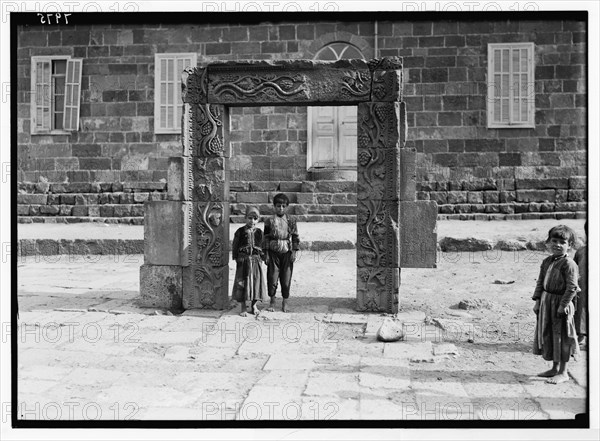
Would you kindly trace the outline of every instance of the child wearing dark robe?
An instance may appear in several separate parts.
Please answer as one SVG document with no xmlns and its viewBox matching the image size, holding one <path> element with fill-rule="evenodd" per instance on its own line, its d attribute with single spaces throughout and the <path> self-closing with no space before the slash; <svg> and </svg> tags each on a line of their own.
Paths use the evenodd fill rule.
<svg viewBox="0 0 600 441">
<path fill-rule="evenodd" d="M 568 256 L 568 252 L 575 243 L 575 233 L 568 226 L 560 225 L 550 229 L 546 242 L 552 254 L 543 260 L 533 297 L 535 301 L 534 311 L 537 315 L 533 346 L 533 354 L 542 356 L 546 360 L 552 362 L 552 368 L 539 374 L 540 377 L 547 377 L 546 383 L 557 384 L 568 381 L 567 363 L 572 355 L 576 357 L 580 354 L 574 319 L 575 308 L 573 301 L 579 289 L 578 284 L 578 268 L 576 263 Z"/>
<path fill-rule="evenodd" d="M 251 307 L 250 312 L 256 315 L 260 312 L 256 304 L 264 299 L 264 295 L 266 292 L 266 286 L 262 263 L 264 256 L 262 248 L 263 236 L 262 232 L 257 226 L 260 215 L 258 208 L 252 206 L 248 206 L 246 212 L 246 224 L 235 232 L 232 247 L 232 256 L 236 263 L 236 270 L 233 287 L 232 298 L 240 303 L 240 316 L 246 316 L 246 302 L 251 300 Z"/>
</svg>

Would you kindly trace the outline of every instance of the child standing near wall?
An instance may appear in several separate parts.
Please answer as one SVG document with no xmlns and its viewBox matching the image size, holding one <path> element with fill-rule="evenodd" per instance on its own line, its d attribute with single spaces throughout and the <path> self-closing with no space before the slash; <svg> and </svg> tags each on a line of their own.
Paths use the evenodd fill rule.
<svg viewBox="0 0 600 441">
<path fill-rule="evenodd" d="M 233 299 L 239 302 L 241 307 L 240 316 L 246 316 L 246 302 L 251 300 L 251 312 L 256 315 L 260 313 L 256 303 L 263 300 L 266 289 L 266 285 L 261 260 L 265 258 L 262 247 L 263 239 L 263 233 L 257 226 L 260 215 L 258 208 L 252 206 L 248 206 L 246 212 L 246 225 L 240 228 L 235 232 L 232 247 L 232 256 L 236 263 L 236 270 L 232 295 Z"/>
<path fill-rule="evenodd" d="M 575 243 L 575 233 L 568 226 L 560 225 L 550 229 L 546 242 L 552 255 L 543 260 L 533 297 L 535 301 L 534 311 L 537 316 L 533 347 L 533 353 L 541 356 L 554 364 L 550 370 L 537 374 L 541 377 L 548 377 L 547 383 L 557 384 L 568 381 L 567 364 L 570 359 L 571 355 L 578 356 L 579 349 L 574 321 L 575 308 L 572 301 L 579 290 L 577 283 L 578 277 L 578 271 L 577 264 L 568 256 L 568 252 Z"/>
<path fill-rule="evenodd" d="M 288 312 L 288 304 L 294 263 L 296 259 L 296 253 L 299 249 L 299 237 L 296 219 L 291 217 L 286 214 L 289 204 L 289 199 L 285 194 L 279 193 L 274 198 L 273 202 L 275 214 L 265 219 L 264 234 L 264 243 L 263 247 L 266 253 L 268 294 L 270 298 L 269 311 L 273 311 L 275 306 L 275 296 L 279 280 L 281 282 L 282 302 L 282 312 Z"/>
<path fill-rule="evenodd" d="M 578 337 L 578 341 L 582 349 L 586 347 L 587 343 L 586 339 L 587 335 L 587 324 L 588 302 L 588 285 L 587 262 L 588 250 L 586 245 L 584 245 L 575 252 L 574 261 L 578 265 L 579 275 L 579 286 L 581 290 L 577 296 L 576 310 L 574 320 L 575 318 L 575 325 Z M 585 234 L 588 234 L 586 221 L 584 225 Z"/>
</svg>

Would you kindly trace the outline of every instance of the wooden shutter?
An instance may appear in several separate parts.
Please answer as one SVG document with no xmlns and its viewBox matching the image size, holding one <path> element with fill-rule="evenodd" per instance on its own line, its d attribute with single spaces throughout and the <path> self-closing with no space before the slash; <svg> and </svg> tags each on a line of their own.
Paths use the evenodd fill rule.
<svg viewBox="0 0 600 441">
<path fill-rule="evenodd" d="M 339 154 L 338 161 L 338 165 L 342 167 L 355 167 L 357 164 L 357 106 L 343 106 L 337 108 L 338 112 L 339 126 L 339 145 L 338 150 Z"/>
<path fill-rule="evenodd" d="M 534 121 L 535 104 L 534 87 L 533 43 L 516 43 L 512 44 L 490 44 L 488 50 L 488 127 L 502 127 L 519 126 L 534 127 Z"/>
<path fill-rule="evenodd" d="M 336 151 L 338 143 L 336 107 L 313 107 L 309 109 L 308 120 L 313 123 L 309 127 L 309 135 L 311 142 L 311 146 L 308 157 L 308 167 L 316 168 L 331 167 L 336 165 Z"/>
<path fill-rule="evenodd" d="M 51 60 L 38 60 L 32 59 L 32 77 L 31 82 L 34 95 L 32 98 L 32 132 L 35 133 L 39 131 L 49 131 L 51 128 Z"/>
<path fill-rule="evenodd" d="M 79 125 L 80 104 L 81 88 L 82 66 L 82 59 L 69 59 L 67 62 L 65 88 L 65 101 L 63 125 L 64 130 L 73 131 L 79 131 Z"/>
<path fill-rule="evenodd" d="M 198 56 L 194 53 L 186 54 L 155 54 L 155 133 L 178 133 L 181 129 L 182 110 L 183 106 L 181 95 L 181 75 L 184 69 L 190 66 L 196 66 Z"/>
</svg>

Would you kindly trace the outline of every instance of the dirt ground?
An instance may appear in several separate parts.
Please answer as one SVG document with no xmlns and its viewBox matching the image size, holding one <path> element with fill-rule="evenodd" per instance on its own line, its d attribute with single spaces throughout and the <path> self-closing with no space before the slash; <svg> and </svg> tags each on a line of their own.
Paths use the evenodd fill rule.
<svg viewBox="0 0 600 441">
<path fill-rule="evenodd" d="M 422 311 L 426 316 L 425 322 L 432 325 L 433 333 L 429 338 L 454 344 L 461 353 L 456 367 L 468 365 L 470 370 L 479 371 L 517 366 L 523 371 L 524 363 L 530 365 L 525 368 L 533 374 L 545 369 L 548 363 L 537 357 L 531 357 L 531 352 L 535 321 L 535 315 L 532 310 L 534 303 L 531 299 L 535 286 L 541 262 L 548 254 L 536 251 L 507 251 L 493 250 L 486 252 L 438 253 L 437 269 L 401 269 L 399 312 Z M 304 252 L 295 266 L 292 287 L 292 307 L 297 311 L 307 308 L 315 297 L 335 297 L 339 303 L 345 298 L 348 307 L 352 307 L 355 296 L 356 272 L 354 249 L 322 252 Z M 464 310 L 458 306 L 463 302 L 475 307 Z M 582 352 L 582 358 L 586 358 L 587 352 Z"/>
</svg>

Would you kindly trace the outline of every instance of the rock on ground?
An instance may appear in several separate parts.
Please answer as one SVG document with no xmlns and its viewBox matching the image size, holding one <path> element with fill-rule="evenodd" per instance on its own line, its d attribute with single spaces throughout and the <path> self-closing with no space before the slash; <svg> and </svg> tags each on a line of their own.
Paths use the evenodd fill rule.
<svg viewBox="0 0 600 441">
<path fill-rule="evenodd" d="M 379 329 L 377 333 L 377 340 L 385 342 L 392 342 L 404 339 L 403 323 L 397 320 L 386 318 Z"/>
</svg>

